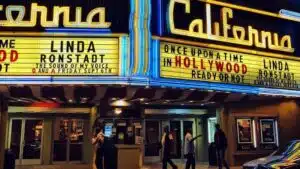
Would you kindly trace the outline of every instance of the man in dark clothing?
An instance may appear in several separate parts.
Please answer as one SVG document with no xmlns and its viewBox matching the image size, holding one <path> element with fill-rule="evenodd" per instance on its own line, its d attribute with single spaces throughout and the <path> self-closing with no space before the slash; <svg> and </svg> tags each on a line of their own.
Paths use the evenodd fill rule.
<svg viewBox="0 0 300 169">
<path fill-rule="evenodd" d="M 116 154 L 116 149 L 114 143 L 115 142 L 111 139 L 107 137 L 104 137 L 104 142 L 102 146 L 103 150 L 104 160 L 104 169 L 116 169 L 117 167 L 116 155 L 115 152 Z"/>
<path fill-rule="evenodd" d="M 223 164 L 226 169 L 229 169 L 229 167 L 225 159 L 225 154 L 227 147 L 227 139 L 224 132 L 223 133 L 222 129 L 221 129 L 219 124 L 216 124 L 215 129 L 216 127 L 216 130 L 214 138 L 216 146 L 217 159 L 218 163 L 219 169 L 222 169 L 222 166 Z"/>
<path fill-rule="evenodd" d="M 97 135 L 92 138 L 92 143 L 97 145 L 96 157 L 95 162 L 97 169 L 115 169 L 116 168 L 115 155 L 115 149 L 114 145 L 113 140 L 109 139 L 109 138 L 104 136 L 102 128 L 98 133 Z M 104 160 L 104 164 L 103 163 Z M 104 168 L 103 167 L 104 165 Z"/>
<path fill-rule="evenodd" d="M 163 151 L 163 169 L 167 169 L 167 163 L 168 163 L 173 167 L 171 168 L 176 169 L 178 168 L 172 161 L 170 156 L 171 148 L 172 141 L 173 139 L 169 131 L 169 127 L 168 126 L 164 128 L 164 135 L 163 135 L 161 143 L 162 143 Z"/>
</svg>

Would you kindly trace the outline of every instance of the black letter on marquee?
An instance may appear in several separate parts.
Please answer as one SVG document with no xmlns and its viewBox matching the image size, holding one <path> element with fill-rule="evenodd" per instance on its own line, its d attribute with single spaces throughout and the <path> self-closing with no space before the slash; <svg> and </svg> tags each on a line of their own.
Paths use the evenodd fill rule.
<svg viewBox="0 0 300 169">
<path fill-rule="evenodd" d="M 10 48 L 15 48 L 15 40 L 10 40 Z"/>
<path fill-rule="evenodd" d="M 289 71 L 289 66 L 287 62 L 285 62 L 285 69 L 283 70 L 288 71 Z"/>
<path fill-rule="evenodd" d="M 40 58 L 40 62 L 44 62 L 45 64 L 46 60 L 46 55 L 45 54 L 41 54 Z"/>
<path fill-rule="evenodd" d="M 74 41 L 69 42 L 71 41 L 67 41 L 66 48 L 66 52 L 74 52 Z"/>
<path fill-rule="evenodd" d="M 192 78 L 196 78 L 196 71 L 194 70 L 192 70 Z"/>
<path fill-rule="evenodd" d="M 104 57 L 105 55 L 104 54 L 100 54 L 100 59 L 102 64 L 104 61 Z"/>
<path fill-rule="evenodd" d="M 84 63 L 89 63 L 89 59 L 88 55 L 85 55 L 84 59 Z"/>
<path fill-rule="evenodd" d="M 169 49 L 168 45 L 165 45 L 164 48 L 164 52 L 167 53 L 168 53 Z"/>
<path fill-rule="evenodd" d="M 0 48 L 8 48 L 8 40 L 0 40 Z"/>
<path fill-rule="evenodd" d="M 8 68 L 10 64 L 6 63 L 5 65 L 5 69 L 6 73 L 8 72 Z"/>
<path fill-rule="evenodd" d="M 164 67 L 172 67 L 172 59 L 170 58 L 164 58 Z"/>
<path fill-rule="evenodd" d="M 78 41 L 77 44 L 77 52 L 83 52 L 84 50 L 84 42 L 82 41 Z"/>
<path fill-rule="evenodd" d="M 93 52 L 95 53 L 96 52 L 95 47 L 93 41 L 91 41 L 88 48 L 88 52 L 92 51 Z"/>
<path fill-rule="evenodd" d="M 56 52 L 58 51 L 54 49 L 54 41 L 51 41 L 51 52 Z"/>
</svg>

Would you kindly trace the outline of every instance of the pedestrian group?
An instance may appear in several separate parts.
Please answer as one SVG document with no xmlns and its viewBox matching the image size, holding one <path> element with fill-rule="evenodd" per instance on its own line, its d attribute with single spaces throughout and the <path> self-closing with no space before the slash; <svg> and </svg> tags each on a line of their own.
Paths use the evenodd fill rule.
<svg viewBox="0 0 300 169">
<path fill-rule="evenodd" d="M 96 146 L 96 155 L 95 164 L 98 169 L 110 169 L 114 165 L 113 158 L 113 153 L 112 149 L 113 145 L 108 138 L 104 136 L 103 130 L 103 126 L 99 126 L 95 128 L 94 135 L 92 139 L 92 144 Z M 171 152 L 172 148 L 172 144 L 174 143 L 174 138 L 172 134 L 169 130 L 169 126 L 166 126 L 161 140 L 160 146 L 162 150 L 162 156 L 163 154 L 162 163 L 162 169 L 167 169 L 168 164 L 174 169 L 179 169 L 174 163 L 171 158 L 172 158 Z M 227 147 L 227 139 L 224 133 L 219 124 L 215 124 L 216 131 L 214 137 L 216 149 L 216 153 L 217 161 L 219 169 L 222 169 L 223 165 L 226 169 L 230 169 L 225 159 L 225 154 Z M 191 169 L 189 168 L 196 169 L 195 150 L 194 141 L 202 135 L 194 137 L 192 135 L 192 129 L 187 129 L 185 136 L 184 149 L 184 157 L 186 158 L 186 162 L 185 169 Z M 105 158 L 110 160 L 104 161 Z"/>
<path fill-rule="evenodd" d="M 225 159 L 225 154 L 227 147 L 227 139 L 222 129 L 221 129 L 219 124 L 215 124 L 216 131 L 214 137 L 216 149 L 216 153 L 217 161 L 219 169 L 222 169 L 223 165 L 226 169 L 230 169 Z M 194 141 L 202 135 L 199 135 L 195 137 L 192 136 L 192 129 L 188 129 L 186 132 L 185 136 L 184 149 L 184 157 L 186 158 L 186 162 L 185 169 L 190 169 L 190 168 L 194 169 L 196 168 L 195 151 Z M 167 169 L 167 164 L 171 164 L 169 165 L 174 169 L 178 169 L 178 168 L 173 162 L 171 159 L 171 147 L 174 140 L 173 135 L 170 133 L 168 125 L 164 129 L 164 133 L 161 141 L 163 154 L 162 169 Z"/>
</svg>

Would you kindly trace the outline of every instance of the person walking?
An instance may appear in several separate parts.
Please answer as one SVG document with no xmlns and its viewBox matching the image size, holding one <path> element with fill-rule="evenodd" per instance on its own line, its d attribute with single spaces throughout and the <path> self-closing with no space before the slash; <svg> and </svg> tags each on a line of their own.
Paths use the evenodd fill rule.
<svg viewBox="0 0 300 169">
<path fill-rule="evenodd" d="M 184 148 L 184 157 L 188 160 L 186 161 L 186 165 L 185 169 L 190 169 L 191 166 L 193 168 L 191 169 L 195 169 L 196 164 L 195 159 L 195 149 L 194 142 L 197 138 L 201 136 L 201 135 L 196 136 L 198 137 L 193 138 L 192 135 L 192 131 L 191 129 L 187 129 L 185 137 Z"/>
<path fill-rule="evenodd" d="M 162 155 L 163 154 L 162 168 L 165 169 L 167 169 L 167 163 L 169 163 L 172 167 L 174 169 L 178 169 L 178 168 L 173 162 L 173 160 L 172 162 L 170 155 L 171 157 L 171 146 L 173 139 L 173 138 L 169 131 L 169 127 L 167 125 L 164 129 L 164 132 L 161 143 L 162 145 L 163 151 Z"/>
<path fill-rule="evenodd" d="M 223 166 L 223 164 L 226 169 L 229 169 L 229 167 L 225 159 L 225 154 L 227 147 L 227 139 L 225 134 L 222 129 L 221 129 L 219 124 L 217 124 L 215 125 L 216 131 L 214 137 L 215 142 L 216 146 L 217 161 L 219 168 L 220 169 L 222 169 Z"/>
<path fill-rule="evenodd" d="M 97 128 L 95 132 L 95 134 L 93 138 L 92 139 L 92 144 L 95 145 L 96 145 L 96 151 L 95 166 L 96 164 L 97 169 L 103 169 L 103 165 L 104 151 L 104 146 L 103 148 L 104 142 L 104 138 L 103 129 Z"/>
</svg>

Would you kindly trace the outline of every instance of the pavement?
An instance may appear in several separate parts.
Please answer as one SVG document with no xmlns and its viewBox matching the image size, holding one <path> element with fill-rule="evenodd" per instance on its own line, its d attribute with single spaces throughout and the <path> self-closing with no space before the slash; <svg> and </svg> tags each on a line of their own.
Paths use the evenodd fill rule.
<svg viewBox="0 0 300 169">
<path fill-rule="evenodd" d="M 91 165 L 81 164 L 61 164 L 59 165 L 38 165 L 30 166 L 26 165 L 20 166 L 16 166 L 16 169 L 92 169 L 92 167 Z M 155 164 L 151 164 L 145 165 L 140 169 L 162 169 L 162 165 L 159 163 Z M 196 167 L 196 169 L 217 169 L 217 167 L 208 166 L 207 164 L 197 164 Z M 185 167 L 184 163 L 178 163 L 177 161 L 176 165 L 178 166 L 178 169 L 185 169 Z M 241 167 L 231 167 L 231 169 L 241 169 Z M 171 169 L 170 165 L 169 167 L 168 165 L 168 169 Z"/>
<path fill-rule="evenodd" d="M 92 166 L 91 165 L 83 164 L 57 164 L 53 165 L 28 165 L 16 166 L 16 169 L 92 169 Z"/>
<path fill-rule="evenodd" d="M 218 169 L 218 167 L 214 166 L 210 166 L 206 164 L 197 164 L 196 167 L 196 169 Z M 151 165 L 147 165 L 143 166 L 143 168 L 141 169 L 162 169 L 162 164 L 153 164 Z M 176 164 L 178 167 L 178 169 L 185 169 L 185 164 L 183 163 L 176 163 Z M 242 167 L 231 167 L 231 169 L 242 169 Z M 172 169 L 171 166 L 168 166 L 168 169 Z"/>
</svg>

